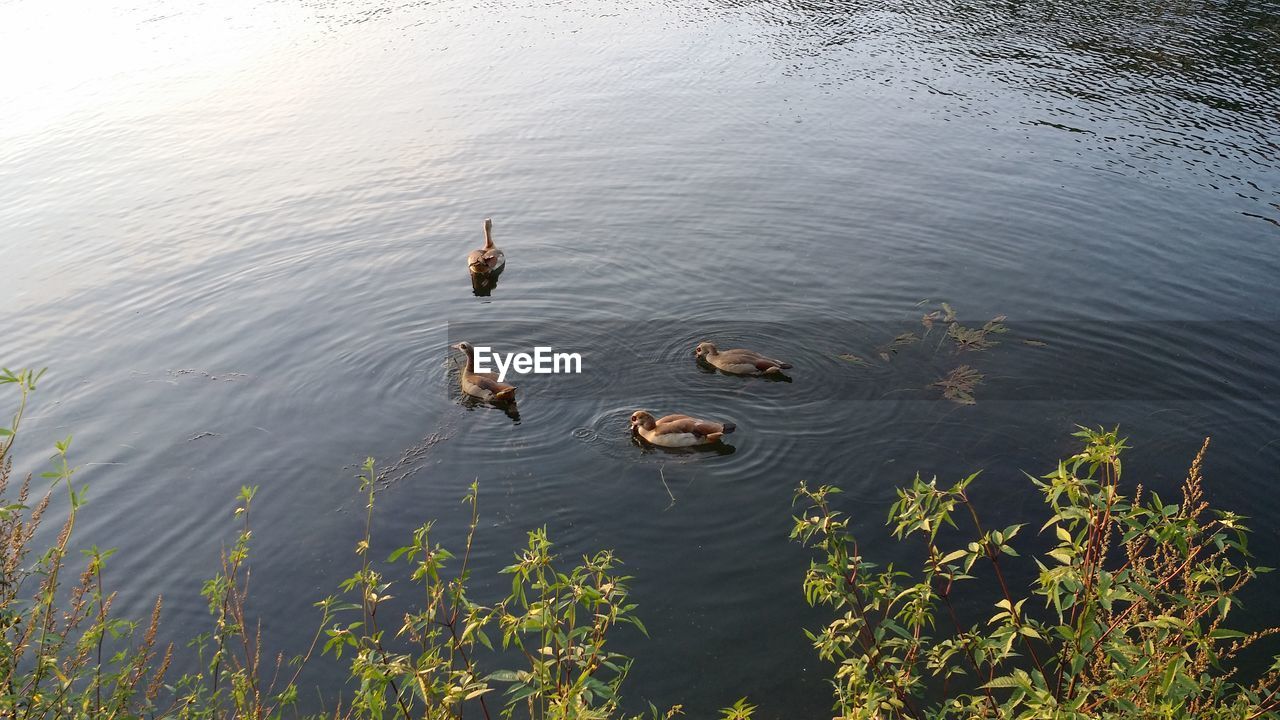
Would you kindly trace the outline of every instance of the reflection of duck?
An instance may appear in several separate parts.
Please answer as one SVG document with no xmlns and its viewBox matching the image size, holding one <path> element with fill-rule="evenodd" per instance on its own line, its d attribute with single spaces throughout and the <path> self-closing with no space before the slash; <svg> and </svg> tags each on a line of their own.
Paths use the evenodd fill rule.
<svg viewBox="0 0 1280 720">
<path fill-rule="evenodd" d="M 471 279 L 473 294 L 478 297 L 487 297 L 491 294 L 492 290 L 496 288 L 499 272 L 493 273 L 471 273 Z"/>
<path fill-rule="evenodd" d="M 719 351 L 712 342 L 701 342 L 695 349 L 695 355 L 702 360 L 725 372 L 743 375 L 769 375 L 778 376 L 782 375 L 782 370 L 792 368 L 791 364 L 769 358 L 749 350 L 735 349 Z"/>
<path fill-rule="evenodd" d="M 482 249 L 473 250 L 468 256 L 468 264 L 471 274 L 478 274 L 495 275 L 501 272 L 505 265 L 505 257 L 503 251 L 494 245 L 491 234 L 492 220 L 486 217 L 484 224 L 485 245 Z"/>
<path fill-rule="evenodd" d="M 517 387 L 498 381 L 496 373 L 475 373 L 473 368 L 474 356 L 474 347 L 464 340 L 450 347 L 463 351 L 466 355 L 466 363 L 460 374 L 460 385 L 463 392 L 468 395 L 486 401 L 498 403 L 514 403 Z"/>
<path fill-rule="evenodd" d="M 647 441 L 655 445 L 666 447 L 687 447 L 715 443 L 721 440 L 722 436 L 735 430 L 736 426 L 731 423 L 720 423 L 694 418 L 684 415 L 675 414 L 656 419 L 647 411 L 640 410 L 633 413 L 630 419 L 631 428 Z"/>
<path fill-rule="evenodd" d="M 521 419 L 518 407 L 516 401 L 500 402 L 492 402 L 468 395 L 463 394 L 461 401 L 461 405 L 469 410 L 474 410 L 480 408 L 487 410 L 494 410 L 501 411 L 512 420 L 518 423 Z"/>
</svg>

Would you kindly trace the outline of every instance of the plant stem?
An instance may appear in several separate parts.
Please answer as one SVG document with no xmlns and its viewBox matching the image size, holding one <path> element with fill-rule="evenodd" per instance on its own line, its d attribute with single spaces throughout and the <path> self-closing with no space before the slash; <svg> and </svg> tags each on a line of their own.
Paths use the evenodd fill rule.
<svg viewBox="0 0 1280 720">
<path fill-rule="evenodd" d="M 964 491 L 959 491 L 959 496 L 970 514 L 976 529 L 983 541 L 983 547 L 993 567 L 1004 597 L 1009 605 L 1010 615 L 1016 627 L 1020 628 L 1024 626 L 998 561 L 998 554 L 989 541 L 986 536 L 974 507 Z M 1041 676 L 1045 677 L 1044 667 L 1027 636 L 1019 633 L 1023 643 Z"/>
</svg>

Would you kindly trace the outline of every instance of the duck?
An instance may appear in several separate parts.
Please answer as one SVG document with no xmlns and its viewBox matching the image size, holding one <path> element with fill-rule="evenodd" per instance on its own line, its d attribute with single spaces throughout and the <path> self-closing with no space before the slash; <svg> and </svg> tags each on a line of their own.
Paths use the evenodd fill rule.
<svg viewBox="0 0 1280 720">
<path fill-rule="evenodd" d="M 468 265 L 473 278 L 478 275 L 493 277 L 502 271 L 505 265 L 505 256 L 502 250 L 496 247 L 492 239 L 492 222 L 491 218 L 486 218 L 483 225 L 485 240 L 485 244 L 483 248 L 471 251 L 468 256 Z"/>
<path fill-rule="evenodd" d="M 713 343 L 704 341 L 698 344 L 695 349 L 695 356 L 700 359 L 725 372 L 742 375 L 758 375 L 781 376 L 783 370 L 792 368 L 791 364 L 770 358 L 749 350 L 741 349 L 734 349 L 719 351 Z"/>
<path fill-rule="evenodd" d="M 680 414 L 673 414 L 657 419 L 648 411 L 638 410 L 631 415 L 630 422 L 631 429 L 648 442 L 657 446 L 674 448 L 713 444 L 719 442 L 724 435 L 733 432 L 737 427 L 732 423 L 720 423 L 695 418 Z"/>
<path fill-rule="evenodd" d="M 498 403 L 511 403 L 515 401 L 516 386 L 498 381 L 496 373 L 479 373 L 474 371 L 474 348 L 470 343 L 463 341 L 449 347 L 466 353 L 466 363 L 460 374 L 460 385 L 463 392 L 468 395 L 486 401 Z"/>
</svg>

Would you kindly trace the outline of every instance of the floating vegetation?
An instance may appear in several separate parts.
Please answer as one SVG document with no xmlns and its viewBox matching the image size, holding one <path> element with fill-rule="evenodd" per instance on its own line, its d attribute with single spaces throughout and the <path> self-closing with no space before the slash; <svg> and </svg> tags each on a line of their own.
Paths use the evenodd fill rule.
<svg viewBox="0 0 1280 720">
<path fill-rule="evenodd" d="M 985 376 L 966 364 L 953 369 L 946 376 L 930 385 L 942 389 L 944 398 L 962 405 L 973 405 L 976 401 L 972 392 Z"/>
<path fill-rule="evenodd" d="M 1002 315 L 990 320 L 980 328 L 967 328 L 954 321 L 948 327 L 948 336 L 955 341 L 958 351 L 982 351 L 999 343 L 990 336 L 1007 332 L 1007 328 L 1004 324 L 1005 316 Z"/>
<path fill-rule="evenodd" d="M 400 457 L 392 464 L 384 468 L 378 473 L 376 480 L 380 487 L 386 487 L 405 479 L 417 473 L 422 467 L 421 462 L 433 447 L 451 437 L 453 433 L 452 427 L 447 426 L 441 431 L 436 431 L 425 437 L 421 441 L 403 451 Z"/>
<path fill-rule="evenodd" d="M 954 309 L 946 302 L 940 304 L 940 309 L 936 309 L 922 316 L 921 321 L 923 326 L 927 329 L 932 329 L 934 322 L 951 323 L 956 322 L 956 315 Z"/>
<path fill-rule="evenodd" d="M 997 337 L 1010 331 L 1005 323 L 1007 316 L 1000 314 L 978 327 L 967 327 L 959 322 L 957 311 L 947 301 L 935 304 L 927 298 L 916 304 L 917 309 L 929 309 L 919 319 L 925 329 L 919 336 L 913 332 L 902 333 L 888 343 L 878 347 L 873 351 L 886 363 L 909 345 L 926 340 L 936 324 L 946 328 L 933 349 L 937 351 L 949 340 L 954 343 L 956 353 L 967 351 L 983 351 L 999 344 Z M 945 376 L 927 386 L 942 388 L 943 398 L 962 405 L 975 405 L 974 389 L 983 381 L 985 375 L 969 365 L 961 365 L 949 371 Z M 866 365 L 866 359 L 850 353 L 836 355 L 838 359 L 858 365 Z M 1038 339 L 1023 338 L 1018 341 L 1031 347 L 1047 347 L 1048 343 Z"/>
<path fill-rule="evenodd" d="M 886 362 L 890 361 L 892 356 L 898 353 L 901 349 L 919 341 L 920 338 L 913 332 L 907 332 L 899 335 L 887 345 L 877 348 L 876 351 L 880 358 Z"/>
<path fill-rule="evenodd" d="M 1047 347 L 1048 343 L 1040 340 L 1027 338 L 1029 339 L 1022 339 L 1021 342 L 1025 345 L 1036 347 Z"/>
<path fill-rule="evenodd" d="M 233 372 L 227 372 L 216 375 L 204 370 L 192 368 L 168 370 L 167 374 L 172 377 L 194 376 L 198 376 L 208 380 L 230 382 L 248 377 L 245 373 Z"/>
<path fill-rule="evenodd" d="M 1002 315 L 995 317 L 979 328 L 968 328 L 959 323 L 956 312 L 950 304 L 943 302 L 938 308 L 922 316 L 921 323 L 928 330 L 932 330 L 935 323 L 946 324 L 947 334 L 955 343 L 958 351 L 973 350 L 984 350 L 999 343 L 990 336 L 1008 332 L 1004 323 L 1006 316 Z"/>
</svg>

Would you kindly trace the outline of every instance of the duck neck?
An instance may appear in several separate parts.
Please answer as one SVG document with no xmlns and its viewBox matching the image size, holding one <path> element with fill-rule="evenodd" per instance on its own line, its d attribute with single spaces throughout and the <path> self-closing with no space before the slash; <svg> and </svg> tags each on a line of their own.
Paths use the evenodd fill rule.
<svg viewBox="0 0 1280 720">
<path fill-rule="evenodd" d="M 486 220 L 484 224 L 485 249 L 495 249 L 491 234 L 491 228 L 492 224 L 490 221 Z"/>
</svg>

